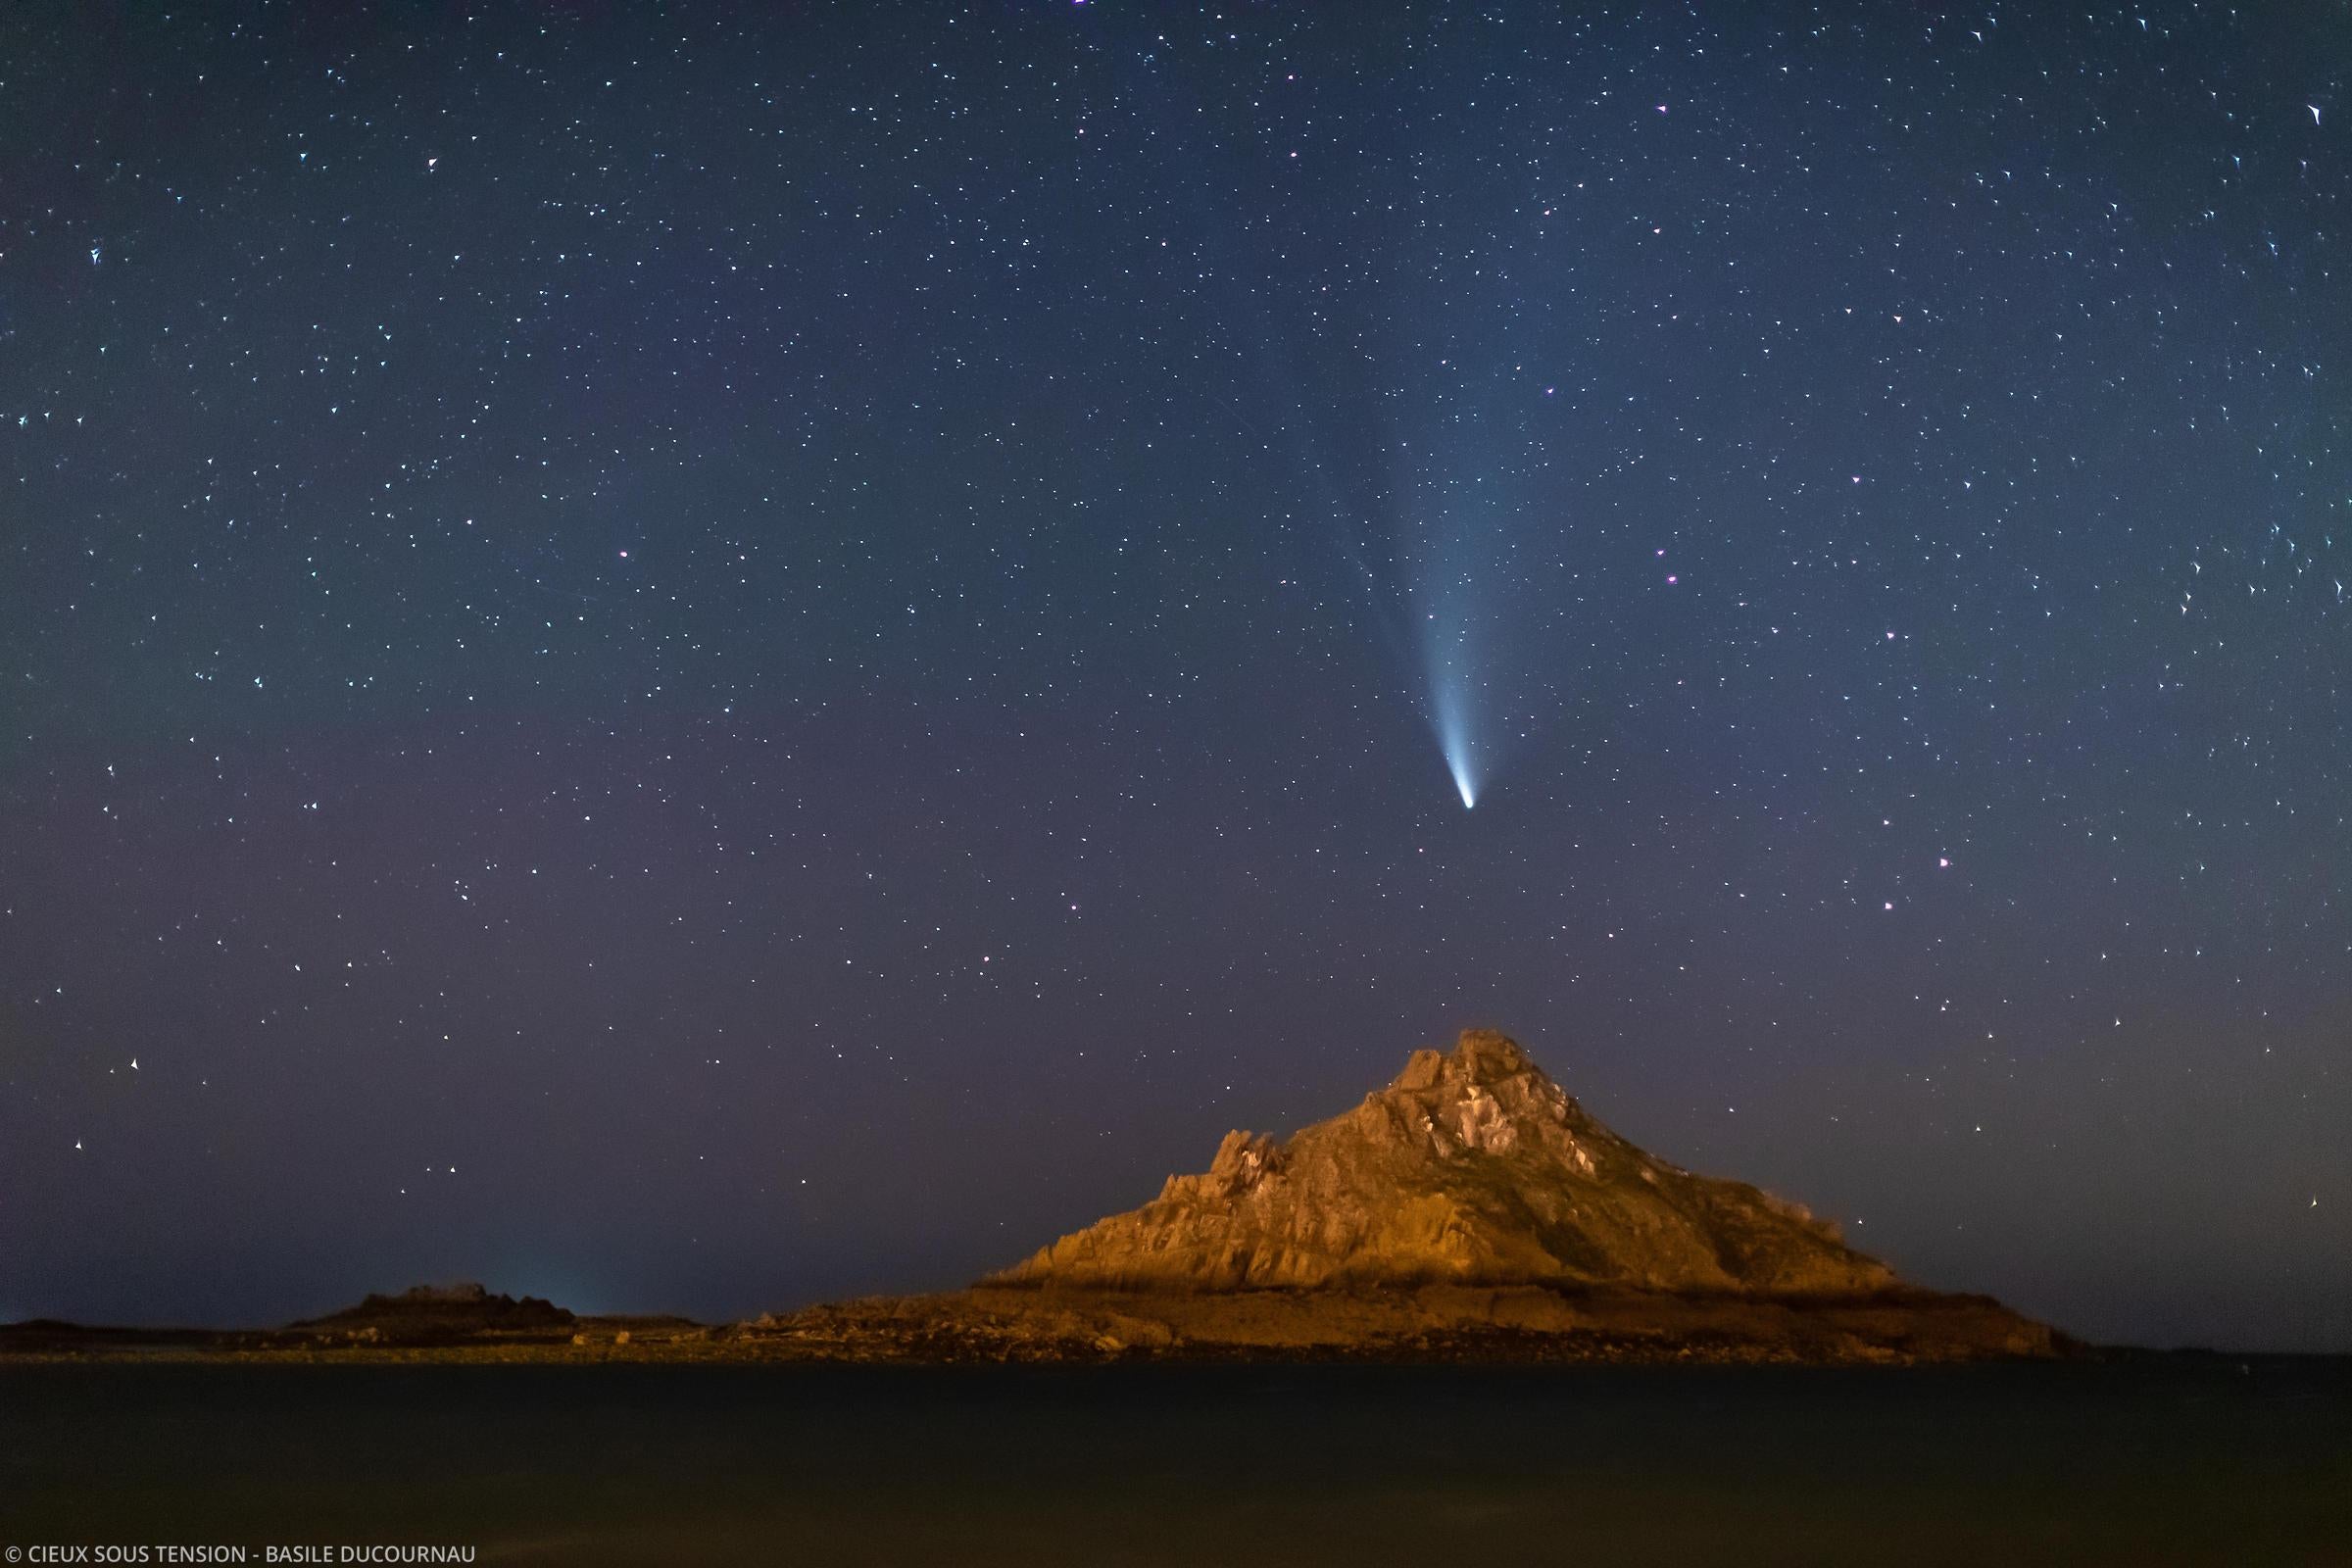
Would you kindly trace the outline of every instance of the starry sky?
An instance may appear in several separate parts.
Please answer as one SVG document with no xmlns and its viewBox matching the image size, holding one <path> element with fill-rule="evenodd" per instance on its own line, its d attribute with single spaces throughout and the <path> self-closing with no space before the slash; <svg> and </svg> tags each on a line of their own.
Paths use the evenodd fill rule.
<svg viewBox="0 0 2352 1568">
<path fill-rule="evenodd" d="M 1229 1126 L 1284 1132 L 1342 1109 L 1464 1024 L 1508 1030 L 1597 1115 L 1663 1157 L 1802 1199 L 1921 1283 L 1989 1292 L 2092 1339 L 2352 1350 L 2352 928 L 2345 677 L 2352 672 L 2352 113 L 2338 7 L 1253 5 L 128 7 L 31 0 L 0 21 L 0 1318 L 274 1322 L 421 1280 L 471 1277 L 580 1307 L 735 1316 L 853 1292 L 952 1287 L 1201 1166 Z"/>
</svg>

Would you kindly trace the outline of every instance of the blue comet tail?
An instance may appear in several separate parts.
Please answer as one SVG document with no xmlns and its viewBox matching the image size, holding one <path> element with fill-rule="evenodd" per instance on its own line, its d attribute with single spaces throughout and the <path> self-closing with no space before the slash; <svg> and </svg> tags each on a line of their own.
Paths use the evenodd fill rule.
<svg viewBox="0 0 2352 1568">
<path fill-rule="evenodd" d="M 1465 808 L 1473 808 L 1480 784 L 1461 696 L 1443 664 L 1432 667 L 1431 715 L 1441 753 Z"/>
</svg>

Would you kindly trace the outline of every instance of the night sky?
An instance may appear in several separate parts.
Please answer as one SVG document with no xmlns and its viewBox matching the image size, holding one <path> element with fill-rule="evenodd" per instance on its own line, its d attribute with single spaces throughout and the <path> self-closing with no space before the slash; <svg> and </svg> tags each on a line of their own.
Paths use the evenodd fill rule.
<svg viewBox="0 0 2352 1568">
<path fill-rule="evenodd" d="M 133 6 L 56 0 L 0 18 L 0 1318 L 274 1322 L 419 1281 L 469 1277 L 586 1309 L 741 1316 L 838 1294 L 954 1286 L 1201 1166 L 1229 1126 L 1284 1132 L 1342 1109 L 1465 1024 L 1508 1030 L 1597 1115 L 1660 1156 L 1804 1200 L 1921 1283 L 1988 1292 L 2089 1338 L 2352 1350 L 2352 95 L 2340 6 L 2058 8 L 1012 4 L 804 7 Z"/>
</svg>

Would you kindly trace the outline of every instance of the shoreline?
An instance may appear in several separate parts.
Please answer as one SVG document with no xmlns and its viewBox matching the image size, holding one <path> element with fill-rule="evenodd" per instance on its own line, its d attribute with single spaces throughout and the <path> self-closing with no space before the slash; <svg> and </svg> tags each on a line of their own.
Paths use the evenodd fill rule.
<svg viewBox="0 0 2352 1568">
<path fill-rule="evenodd" d="M 716 1327 L 674 1317 L 572 1317 L 513 1328 L 393 1317 L 349 1316 L 270 1330 L 118 1329 L 39 1321 L 0 1327 L 0 1365 L 73 1362 L 296 1364 L 906 1364 L 909 1365 L 1209 1363 L 1545 1365 L 1549 1364 L 1905 1365 L 2076 1358 L 2088 1348 L 1985 1298 L 1900 1291 L 1850 1297 L 1760 1297 L 1556 1287 L 1430 1285 L 1389 1289 L 1159 1293 L 992 1286 L 929 1296 L 859 1298 Z"/>
</svg>

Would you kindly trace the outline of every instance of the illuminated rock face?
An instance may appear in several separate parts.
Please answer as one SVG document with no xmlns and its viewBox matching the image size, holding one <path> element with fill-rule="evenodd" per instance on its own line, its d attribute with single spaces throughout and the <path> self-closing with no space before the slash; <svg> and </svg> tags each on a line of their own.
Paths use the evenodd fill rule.
<svg viewBox="0 0 2352 1568">
<path fill-rule="evenodd" d="M 1600 1125 L 1501 1034 L 1467 1030 L 1450 1053 L 1416 1051 L 1395 1080 L 1351 1110 L 1279 1143 L 1264 1135 L 1229 1132 L 1205 1174 L 1170 1176 L 1157 1200 L 1059 1240 L 991 1282 L 1164 1291 L 1412 1284 L 1614 1283 L 1662 1290 L 1762 1294 L 1872 1292 L 1897 1283 L 1885 1265 L 1845 1247 L 1831 1226 L 1748 1185 L 1698 1177 L 1653 1157 Z"/>
</svg>

